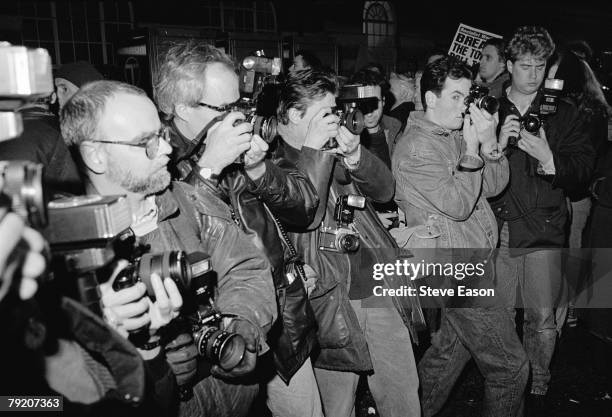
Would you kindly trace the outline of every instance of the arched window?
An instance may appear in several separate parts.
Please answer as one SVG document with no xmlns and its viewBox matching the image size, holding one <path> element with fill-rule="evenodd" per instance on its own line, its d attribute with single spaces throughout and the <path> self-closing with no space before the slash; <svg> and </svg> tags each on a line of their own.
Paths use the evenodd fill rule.
<svg viewBox="0 0 612 417">
<path fill-rule="evenodd" d="M 388 1 L 366 1 L 364 6 L 363 19 L 363 31 L 367 36 L 368 42 L 368 46 L 372 48 L 385 45 L 387 46 L 392 42 L 395 29 L 395 21 L 393 11 Z"/>
</svg>

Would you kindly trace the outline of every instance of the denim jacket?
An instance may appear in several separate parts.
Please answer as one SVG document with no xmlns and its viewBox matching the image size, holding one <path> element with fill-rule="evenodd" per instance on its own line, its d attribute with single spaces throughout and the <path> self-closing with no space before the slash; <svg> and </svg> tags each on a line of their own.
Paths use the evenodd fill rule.
<svg viewBox="0 0 612 417">
<path fill-rule="evenodd" d="M 450 248 L 496 248 L 498 237 L 496 220 L 486 198 L 499 194 L 507 185 L 509 178 L 508 160 L 503 156 L 497 161 L 485 160 L 484 168 L 474 172 L 458 171 L 457 166 L 465 147 L 461 130 L 449 131 L 427 120 L 424 113 L 412 112 L 409 117 L 406 131 L 396 145 L 392 160 L 392 168 L 396 183 L 395 201 L 405 214 L 407 227 L 429 224 L 440 230 L 440 236 L 434 239 L 416 238 L 411 247 Z"/>
</svg>

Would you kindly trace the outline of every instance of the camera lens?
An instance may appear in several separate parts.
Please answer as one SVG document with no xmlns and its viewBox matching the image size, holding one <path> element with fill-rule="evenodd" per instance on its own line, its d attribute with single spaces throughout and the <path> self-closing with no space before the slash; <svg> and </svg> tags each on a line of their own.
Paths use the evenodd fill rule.
<svg viewBox="0 0 612 417">
<path fill-rule="evenodd" d="M 47 222 L 47 212 L 46 201 L 42 184 L 42 179 L 43 165 L 27 161 L 9 161 L 4 167 L 4 192 L 12 198 L 12 209 L 29 223 L 34 228 L 40 229 L 46 226 Z"/>
<path fill-rule="evenodd" d="M 481 109 L 486 110 L 489 114 L 493 114 L 498 111 L 499 105 L 499 103 L 497 99 L 493 97 L 489 96 L 484 96 L 478 101 L 477 106 Z"/>
<path fill-rule="evenodd" d="M 138 270 L 138 277 L 147 285 L 147 292 L 149 296 L 154 296 L 154 291 L 150 282 L 151 274 L 156 273 L 162 279 L 169 277 L 176 283 L 181 294 L 184 294 L 184 289 L 188 286 L 191 279 L 191 268 L 183 251 L 170 251 L 156 254 L 143 254 L 140 260 Z"/>
<path fill-rule="evenodd" d="M 246 345 L 245 341 L 239 334 L 226 332 L 214 326 L 203 326 L 194 336 L 197 349 L 199 354 L 207 359 L 211 362 L 217 364 L 225 370 L 230 370 L 239 364 L 244 356 Z"/>
<path fill-rule="evenodd" d="M 270 143 L 275 139 L 278 134 L 277 127 L 278 125 L 276 117 L 272 116 L 266 118 L 262 116 L 254 116 L 253 123 L 253 133 L 259 135 L 262 139 L 268 143 Z"/>
<path fill-rule="evenodd" d="M 365 126 L 364 118 L 363 114 L 360 110 L 354 109 L 350 109 L 341 120 L 340 124 L 346 127 L 352 134 L 357 135 L 361 134 Z"/>
<path fill-rule="evenodd" d="M 358 250 L 360 245 L 359 238 L 358 236 L 351 234 L 345 234 L 338 237 L 338 246 L 346 252 L 354 252 Z"/>
<path fill-rule="evenodd" d="M 529 115 L 525 116 L 522 122 L 523 128 L 527 131 L 532 134 L 536 134 L 538 133 L 541 126 L 541 124 L 539 118 L 533 115 Z"/>
</svg>

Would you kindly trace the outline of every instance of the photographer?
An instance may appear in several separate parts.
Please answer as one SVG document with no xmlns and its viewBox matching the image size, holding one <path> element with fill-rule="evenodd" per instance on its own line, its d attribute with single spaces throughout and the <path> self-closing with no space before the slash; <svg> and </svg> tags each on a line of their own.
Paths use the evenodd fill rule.
<svg viewBox="0 0 612 417">
<path fill-rule="evenodd" d="M 283 158 L 267 158 L 268 145 L 259 135 L 251 133 L 252 124 L 242 122 L 245 116 L 240 111 L 232 111 L 232 106 L 240 99 L 239 84 L 232 59 L 221 51 L 209 45 L 189 42 L 175 45 L 164 55 L 155 86 L 155 96 L 161 110 L 171 121 L 171 141 L 174 147 L 171 163 L 177 178 L 217 196 L 227 203 L 233 218 L 245 232 L 254 237 L 271 263 L 279 308 L 279 318 L 269 334 L 273 363 L 262 361 L 259 376 L 267 386 L 267 403 L 274 416 L 322 416 L 319 394 L 309 357 L 315 343 L 315 323 L 304 286 L 304 278 L 293 266 L 297 259 L 285 259 L 282 233 L 277 230 L 276 221 L 285 228 L 305 227 L 311 223 L 318 203 L 317 193 L 307 178 L 290 162 Z M 204 143 L 201 155 L 194 152 L 202 139 Z M 242 154 L 245 164 L 236 163 Z M 276 375 L 268 371 L 275 367 Z"/>
<path fill-rule="evenodd" d="M 197 382 L 192 400 L 181 403 L 180 415 L 245 415 L 256 392 L 256 388 L 239 379 L 253 370 L 259 354 L 266 350 L 265 336 L 275 318 L 273 291 L 268 263 L 248 238 L 234 225 L 229 210 L 213 196 L 182 183 L 170 183 L 170 175 L 167 169 L 170 151 L 167 128 L 161 125 L 156 108 L 143 91 L 127 84 L 109 81 L 98 81 L 84 86 L 65 104 L 61 114 L 62 134 L 71 145 L 77 147 L 87 174 L 88 193 L 104 195 L 126 195 L 132 214 L 132 229 L 139 243 L 150 245 L 152 253 L 172 250 L 197 251 L 210 254 L 217 277 L 218 294 L 215 298 L 215 306 L 221 313 L 233 315 L 231 319 L 225 318 L 221 326 L 225 331 L 239 334 L 245 342 L 245 349 L 238 364 L 230 370 L 216 364 L 212 366 L 212 374 Z M 140 316 L 150 302 L 147 298 L 135 301 L 145 290 L 138 284 L 113 294 L 103 288 L 105 307 L 115 325 L 134 328 L 145 323 L 149 318 Z M 193 373 L 195 364 L 193 342 L 180 334 L 181 346 L 176 346 L 176 339 L 165 347 L 166 357 L 182 386 Z M 179 305 L 174 289 L 164 282 L 172 306 L 166 305 L 164 310 L 172 315 Z M 152 337 L 143 348 L 155 350 L 161 341 Z M 160 289 L 161 281 L 151 276 L 153 285 Z M 232 378 L 232 382 L 226 382 L 218 377 Z M 148 309 L 152 321 L 155 311 Z"/>
<path fill-rule="evenodd" d="M 398 143 L 393 158 L 393 170 L 396 180 L 396 202 L 406 214 L 407 231 L 419 227 L 437 231 L 432 235 L 414 232 L 407 238 L 407 246 L 425 254 L 424 249 L 496 248 L 497 242 L 497 229 L 494 216 L 485 198 L 497 194 L 503 190 L 508 180 L 508 163 L 505 157 L 496 157 L 495 117 L 473 104 L 465 105 L 472 86 L 471 73 L 465 64 L 453 57 L 442 57 L 427 66 L 421 81 L 425 114 L 410 114 L 407 131 Z M 464 366 L 473 357 L 485 379 L 485 392 L 482 415 L 492 417 L 521 415 L 523 394 L 528 375 L 527 359 L 506 309 L 469 301 L 460 305 L 448 304 L 444 307 L 439 331 L 432 338 L 432 343 L 419 364 L 419 375 L 421 383 L 423 415 L 428 417 L 437 414 L 441 410 Z M 435 277 L 439 281 L 445 277 Z"/>
<path fill-rule="evenodd" d="M 20 364 L 20 372 L 3 379 L 1 393 L 17 395 L 61 395 L 63 399 L 63 412 L 67 415 L 105 415 L 118 412 L 134 415 L 174 415 L 176 403 L 175 383 L 172 373 L 161 355 L 152 351 L 142 357 L 129 342 L 111 329 L 98 317 L 79 303 L 60 295 L 53 287 L 53 282 L 39 284 L 35 279 L 44 273 L 45 261 L 41 254 L 45 245 L 40 235 L 32 229 L 24 228 L 23 221 L 13 213 L 7 213 L 0 224 L 0 234 L 5 237 L 0 255 L 0 269 L 2 276 L 0 283 L 0 316 L 6 337 L 0 352 L 3 369 L 14 369 L 15 363 Z M 17 243 L 24 253 L 22 266 L 15 269 L 17 259 L 8 255 Z"/>
<path fill-rule="evenodd" d="M 523 342 L 531 363 L 532 373 L 531 393 L 536 402 L 547 393 L 550 377 L 549 367 L 554 350 L 557 335 L 554 310 L 555 304 L 562 291 L 561 249 L 565 244 L 568 213 L 565 197 L 567 192 L 587 184 L 591 177 L 595 155 L 584 124 L 575 106 L 559 98 L 551 110 L 550 94 L 541 88 L 546 72 L 546 62 L 553 52 L 555 46 L 548 32 L 542 27 L 525 26 L 518 29 L 509 42 L 506 51 L 507 67 L 511 77 L 511 84 L 500 101 L 499 118 L 501 125 L 499 129 L 499 145 L 505 149 L 510 164 L 511 180 L 506 190 L 491 203 L 500 226 L 500 248 L 518 248 L 510 252 L 510 256 L 500 256 L 497 261 L 497 270 L 502 282 L 507 283 L 509 295 L 515 294 L 517 285 L 520 289 L 524 307 Z"/>
<path fill-rule="evenodd" d="M 366 308 L 361 305 L 372 299 L 372 278 L 360 273 L 360 258 L 372 252 L 353 246 L 344 251 L 333 243 L 334 231 L 339 232 L 335 210 L 337 202 L 351 210 L 349 201 L 360 202 L 361 209 L 354 212 L 354 222 L 346 226 L 352 228 L 344 244 L 359 243 L 366 249 L 396 248 L 395 242 L 381 224 L 369 200 L 385 203 L 392 198 L 394 182 L 391 173 L 382 161 L 359 144 L 359 136 L 353 134 L 344 126 L 339 126 L 339 117 L 331 112 L 336 105 L 337 80 L 329 72 L 306 70 L 290 74 L 281 91 L 281 99 L 277 113 L 279 120 L 279 130 L 283 140 L 275 151 L 275 155 L 296 163 L 303 160 L 310 160 L 309 165 L 299 165 L 317 187 L 321 201 L 314 225 L 291 234 L 298 250 L 319 277 L 311 297 L 319 325 L 319 340 L 321 347 L 314 364 L 326 416 L 348 417 L 354 412 L 357 384 L 361 373 L 373 373 L 368 376 L 369 386 L 382 416 L 419 416 L 418 384 L 409 331 L 397 309 L 394 301 L 384 298 L 382 308 Z M 334 137 L 338 147 L 330 151 L 320 150 Z M 322 244 L 331 250 L 320 250 Z M 404 305 L 396 306 L 404 313 Z"/>
</svg>

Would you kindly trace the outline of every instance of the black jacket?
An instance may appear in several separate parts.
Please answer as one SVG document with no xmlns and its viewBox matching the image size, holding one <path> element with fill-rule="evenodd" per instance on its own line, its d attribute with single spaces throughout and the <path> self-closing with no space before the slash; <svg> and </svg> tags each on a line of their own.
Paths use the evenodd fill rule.
<svg viewBox="0 0 612 417">
<path fill-rule="evenodd" d="M 0 143 L 0 160 L 24 160 L 43 164 L 45 168 L 43 175 L 44 191 L 50 196 L 57 193 L 79 195 L 83 193 L 83 185 L 76 165 L 60 133 L 57 117 L 51 113 L 38 108 L 30 108 L 21 112 L 23 121 L 23 134 L 18 138 L 6 141 Z"/>
<path fill-rule="evenodd" d="M 199 174 L 199 168 L 196 161 L 190 156 L 193 150 L 193 143 L 181 135 L 173 125 L 172 134 L 172 142 L 174 150 L 172 163 L 175 176 L 198 187 L 204 187 L 230 205 L 234 221 L 240 225 L 245 232 L 256 237 L 272 266 L 274 283 L 277 291 L 277 299 L 279 306 L 279 318 L 269 335 L 269 342 L 273 352 L 278 373 L 285 381 L 289 380 L 309 356 L 316 342 L 314 317 L 294 317 L 291 313 L 305 310 L 290 305 L 290 297 L 286 294 L 293 292 L 292 302 L 308 304 L 307 297 L 303 286 L 299 280 L 294 281 L 291 287 L 284 274 L 286 253 L 273 219 L 265 209 L 264 203 L 285 228 L 307 227 L 312 221 L 319 202 L 315 189 L 306 176 L 296 169 L 295 165 L 282 158 L 269 158 L 265 160 L 266 174 L 256 182 L 252 181 L 239 165 L 233 164 L 223 170 L 218 183 L 204 179 Z M 304 309 L 312 311 L 308 305 Z"/>
<path fill-rule="evenodd" d="M 553 155 L 556 175 L 540 175 L 537 170 L 538 161 L 520 149 L 509 146 L 506 153 L 510 164 L 510 179 L 508 187 L 497 197 L 489 201 L 501 227 L 504 221 L 509 221 L 510 243 L 510 248 L 538 248 L 563 247 L 565 240 L 565 227 L 568 216 L 566 201 L 566 194 L 585 186 L 590 180 L 594 165 L 595 153 L 589 138 L 587 129 L 575 106 L 566 101 L 560 100 L 556 114 L 542 119 L 546 136 Z M 505 96 L 500 99 L 499 120 L 499 130 L 508 115 L 513 114 L 521 116 L 518 110 L 510 100 Z M 526 113 L 538 113 L 541 97 L 539 92 Z"/>
<path fill-rule="evenodd" d="M 342 300 L 334 318 L 326 318 L 341 324 L 333 327 L 339 330 L 338 334 L 319 335 L 319 339 L 324 338 L 338 343 L 321 349 L 314 361 L 314 367 L 341 371 L 366 372 L 373 370 L 366 340 L 347 296 L 359 283 L 362 287 L 361 293 L 352 295 L 354 299 L 364 299 L 368 290 L 365 286 L 372 283 L 371 270 L 365 271 L 363 265 L 371 265 L 372 260 L 362 258 L 396 251 L 397 244 L 379 220 L 371 202 L 384 203 L 393 198 L 394 182 L 391 172 L 383 162 L 363 147 L 360 161 L 355 170 L 350 171 L 332 154 L 304 147 L 300 151 L 284 144 L 276 152 L 291 161 L 311 161 L 306 165 L 297 165 L 307 174 L 318 191 L 321 203 L 311 227 L 290 235 L 305 260 L 318 274 L 318 281 L 310 300 L 322 298 L 324 303 L 333 301 L 329 297 L 341 295 Z M 319 250 L 319 242 L 321 221 L 331 226 L 337 197 L 344 194 L 359 194 L 367 197 L 365 210 L 355 210 L 355 223 L 361 238 L 361 249 L 353 254 L 336 253 Z M 397 297 L 385 307 L 397 308 L 406 325 L 410 326 L 410 297 Z M 319 323 L 324 318 L 318 316 Z M 336 287 L 340 287 L 340 291 L 336 292 Z"/>
</svg>

